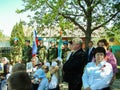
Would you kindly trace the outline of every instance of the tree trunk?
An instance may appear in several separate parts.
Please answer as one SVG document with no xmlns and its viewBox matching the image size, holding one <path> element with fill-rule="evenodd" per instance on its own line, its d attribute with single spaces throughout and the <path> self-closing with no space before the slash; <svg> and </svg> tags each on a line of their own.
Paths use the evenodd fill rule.
<svg viewBox="0 0 120 90">
<path fill-rule="evenodd" d="M 90 8 L 91 4 L 88 6 L 87 13 L 87 17 L 86 15 L 87 23 L 86 21 L 87 28 L 85 34 L 85 46 L 87 49 L 88 45 L 88 44 L 91 39 L 92 29 L 91 31 L 92 21 L 92 8 Z"/>
<path fill-rule="evenodd" d="M 90 30 L 86 30 L 88 31 L 85 33 L 85 46 L 87 49 L 88 45 L 88 44 L 91 39 L 91 34 Z"/>
</svg>

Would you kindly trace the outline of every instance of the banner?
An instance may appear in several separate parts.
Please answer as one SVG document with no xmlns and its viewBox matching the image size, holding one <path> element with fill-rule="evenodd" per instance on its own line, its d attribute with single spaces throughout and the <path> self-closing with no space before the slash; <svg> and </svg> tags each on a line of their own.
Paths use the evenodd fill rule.
<svg viewBox="0 0 120 90">
<path fill-rule="evenodd" d="M 38 40 L 37 34 L 35 29 L 33 32 L 33 39 L 32 52 L 32 56 L 35 56 L 37 54 L 37 50 Z"/>
</svg>

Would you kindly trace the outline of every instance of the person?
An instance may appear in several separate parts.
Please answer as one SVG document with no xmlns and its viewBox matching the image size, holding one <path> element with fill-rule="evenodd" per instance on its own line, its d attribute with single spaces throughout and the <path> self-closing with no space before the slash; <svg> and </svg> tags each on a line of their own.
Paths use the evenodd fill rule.
<svg viewBox="0 0 120 90">
<path fill-rule="evenodd" d="M 18 42 L 19 42 L 19 39 L 15 37 L 14 39 L 14 43 L 11 47 L 11 61 L 12 59 L 14 63 L 19 62 L 21 62 L 22 50 L 22 49 Z"/>
<path fill-rule="evenodd" d="M 44 63 L 44 61 L 45 61 L 47 57 L 46 58 L 47 53 L 46 46 L 43 45 L 43 38 L 40 38 L 39 36 L 38 40 L 38 44 L 37 48 L 38 48 L 37 54 L 40 61 L 40 62 Z"/>
<path fill-rule="evenodd" d="M 24 65 L 20 63 L 16 63 L 15 65 L 14 64 L 10 73 L 10 70 L 9 69 L 10 69 L 10 65 L 8 65 L 8 60 L 6 60 L 7 58 L 4 57 L 3 62 L 5 64 L 4 69 L 5 70 L 4 73 L 5 75 L 4 76 L 1 76 L 2 79 L 2 81 L 1 81 L 1 90 L 7 90 L 7 80 L 13 73 L 18 72 L 20 71 L 21 72 L 21 71 L 24 71 L 25 73 L 26 69 Z M 6 73 L 6 74 L 5 73 Z"/>
<path fill-rule="evenodd" d="M 7 81 L 8 85 L 8 90 L 32 90 L 32 84 L 30 78 L 26 72 L 16 72 L 14 73 L 9 77 Z"/>
<path fill-rule="evenodd" d="M 36 71 L 40 68 L 41 68 L 42 65 L 40 61 L 39 63 L 39 60 L 37 56 L 35 55 L 36 56 L 32 57 L 31 62 L 28 63 L 32 66 L 30 66 L 31 68 L 30 72 L 28 69 L 27 71 L 32 81 L 32 86 L 34 90 L 38 90 L 37 89 L 39 85 L 39 81 L 38 83 L 36 80 L 34 82 L 34 75 Z M 27 65 L 27 67 L 28 67 L 28 66 Z"/>
<path fill-rule="evenodd" d="M 88 47 L 86 51 L 88 59 L 88 62 L 91 62 L 93 58 L 95 47 L 93 47 L 93 42 L 91 40 L 88 44 Z"/>
<path fill-rule="evenodd" d="M 111 85 L 114 81 L 116 76 L 116 74 L 118 71 L 117 66 L 117 62 L 116 58 L 112 52 L 110 51 L 109 51 L 108 47 L 109 49 L 109 44 L 106 39 L 102 39 L 98 41 L 98 46 L 103 47 L 104 47 L 104 48 L 106 51 L 106 55 L 105 60 L 111 64 L 112 65 L 113 73 L 114 74 L 112 80 L 111 81 Z"/>
<path fill-rule="evenodd" d="M 69 41 L 68 44 L 68 48 L 71 50 L 67 52 L 66 62 L 68 60 L 71 54 L 74 50 L 73 51 L 72 41 Z"/>
<path fill-rule="evenodd" d="M 33 75 L 38 68 L 41 68 L 42 65 L 40 61 L 39 63 L 39 60 L 37 56 L 35 55 L 36 56 L 32 57 L 31 62 L 27 63 L 26 70 L 27 68 L 26 72 L 27 71 L 32 79 Z"/>
<path fill-rule="evenodd" d="M 61 62 L 65 63 L 66 62 L 67 54 L 70 50 L 68 47 L 68 41 L 64 41 L 63 44 L 64 47 L 62 49 L 62 59 L 63 61 Z"/>
<path fill-rule="evenodd" d="M 51 46 L 48 48 L 47 61 L 50 62 L 51 65 L 52 61 L 52 60 L 58 57 L 58 50 L 55 46 L 55 42 L 54 41 L 50 41 Z"/>
<path fill-rule="evenodd" d="M 11 74 L 15 73 L 16 72 L 26 72 L 26 68 L 24 64 L 20 63 L 17 63 L 13 65 L 12 69 L 12 73 Z"/>
<path fill-rule="evenodd" d="M 49 90 L 60 90 L 58 78 L 58 70 L 59 68 L 56 61 L 52 61 L 50 72 L 51 74 L 51 79 L 49 85 Z"/>
<path fill-rule="evenodd" d="M 107 62 L 106 61 L 105 59 L 106 53 L 105 49 L 102 47 L 97 47 L 95 50 L 94 54 L 95 60 L 96 61 L 90 62 L 86 65 L 82 78 L 83 84 L 83 86 L 84 90 L 110 90 L 110 86 L 109 85 L 113 75 L 113 72 L 111 64 Z"/>
<path fill-rule="evenodd" d="M 43 65 L 42 68 L 44 71 L 46 75 L 46 77 L 48 80 L 49 82 L 51 79 L 51 74 L 49 68 L 49 66 L 45 65 Z"/>
<path fill-rule="evenodd" d="M 9 61 L 6 57 L 2 57 L 2 59 L 1 63 L 3 63 L 3 73 L 0 74 L 1 86 L 1 90 L 7 90 L 7 81 L 6 83 L 7 78 L 9 75 Z"/>
<path fill-rule="evenodd" d="M 71 90 L 81 90 L 82 86 L 82 76 L 84 68 L 84 66 L 85 66 L 87 62 L 86 53 L 83 51 L 82 46 L 82 40 L 79 38 L 75 38 L 74 40 L 73 38 L 72 44 L 73 42 L 72 47 L 74 51 L 73 54 L 72 52 L 69 58 L 65 63 L 64 65 L 63 63 L 63 80 L 66 82 L 68 82 L 68 89 Z"/>
<path fill-rule="evenodd" d="M 25 45 L 22 50 L 22 61 L 25 65 L 27 62 L 30 62 L 32 57 L 32 47 L 30 45 L 30 40 L 25 40 Z"/>
<path fill-rule="evenodd" d="M 34 78 L 32 81 L 32 83 L 38 83 L 38 85 L 37 89 L 34 90 L 48 90 L 49 83 L 47 77 L 46 79 L 46 75 L 43 69 L 41 68 L 40 68 L 36 70 L 33 76 Z"/>
</svg>

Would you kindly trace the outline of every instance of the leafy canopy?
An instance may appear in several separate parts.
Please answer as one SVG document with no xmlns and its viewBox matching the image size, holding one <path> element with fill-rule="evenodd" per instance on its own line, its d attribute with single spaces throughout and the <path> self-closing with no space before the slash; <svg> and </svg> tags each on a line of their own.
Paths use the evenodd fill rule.
<svg viewBox="0 0 120 90">
<path fill-rule="evenodd" d="M 117 17 L 120 16 L 120 4 L 119 0 L 23 0 L 24 4 L 24 8 L 22 10 L 18 10 L 15 12 L 20 13 L 25 12 L 29 10 L 30 11 L 34 13 L 33 15 L 29 15 L 30 19 L 31 19 L 30 24 L 30 25 L 34 25 L 32 24 L 37 23 L 38 27 L 49 27 L 53 26 L 54 27 L 58 26 L 62 28 L 63 30 L 65 29 L 69 29 L 74 26 L 78 27 L 78 29 L 81 29 L 85 34 L 86 41 L 88 41 L 91 39 L 91 35 L 93 31 L 98 30 L 102 27 L 109 23 L 112 19 L 113 20 L 116 22 L 118 21 Z"/>
</svg>

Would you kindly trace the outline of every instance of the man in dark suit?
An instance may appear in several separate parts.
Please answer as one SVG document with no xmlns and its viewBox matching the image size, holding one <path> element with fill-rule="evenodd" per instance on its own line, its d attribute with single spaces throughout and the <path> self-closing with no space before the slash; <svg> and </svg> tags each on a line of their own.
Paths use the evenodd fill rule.
<svg viewBox="0 0 120 90">
<path fill-rule="evenodd" d="M 87 61 L 90 62 L 92 61 L 94 53 L 95 48 L 93 46 L 93 42 L 91 40 L 88 44 L 88 49 L 86 50 L 87 56 Z"/>
<path fill-rule="evenodd" d="M 68 82 L 68 89 L 71 90 L 81 90 L 82 84 L 82 76 L 84 68 L 84 67 L 86 64 L 87 60 L 86 55 L 82 48 L 81 49 L 82 45 L 82 40 L 79 38 L 75 38 L 73 41 L 73 47 L 74 51 L 69 58 L 69 60 L 67 60 L 63 66 L 63 80 L 66 82 Z"/>
</svg>

